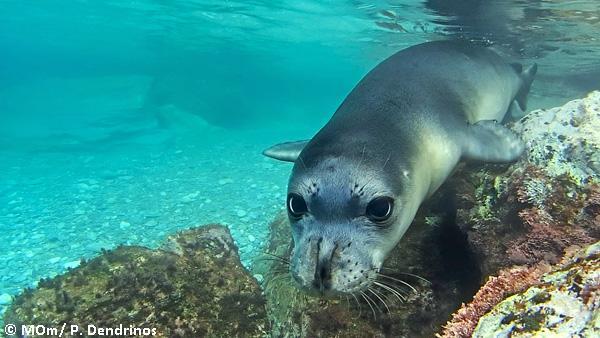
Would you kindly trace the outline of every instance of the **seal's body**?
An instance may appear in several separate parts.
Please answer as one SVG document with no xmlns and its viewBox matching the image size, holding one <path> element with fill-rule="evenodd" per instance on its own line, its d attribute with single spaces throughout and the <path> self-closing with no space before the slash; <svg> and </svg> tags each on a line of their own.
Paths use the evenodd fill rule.
<svg viewBox="0 0 600 338">
<path fill-rule="evenodd" d="M 505 119 L 511 105 L 517 104 L 525 110 L 525 99 L 536 70 L 535 65 L 524 71 L 520 65 L 506 63 L 500 56 L 488 49 L 457 42 L 441 41 L 417 45 L 399 52 L 384 61 L 366 75 L 347 97 L 330 120 L 311 140 L 280 144 L 266 150 L 264 154 L 277 159 L 296 162 L 288 185 L 287 206 L 293 230 L 294 248 L 291 259 L 291 273 L 301 287 L 324 294 L 360 292 L 373 282 L 386 256 L 401 238 L 412 221 L 420 204 L 444 182 L 461 158 L 500 162 L 515 161 L 525 149 L 518 137 L 499 123 Z"/>
</svg>

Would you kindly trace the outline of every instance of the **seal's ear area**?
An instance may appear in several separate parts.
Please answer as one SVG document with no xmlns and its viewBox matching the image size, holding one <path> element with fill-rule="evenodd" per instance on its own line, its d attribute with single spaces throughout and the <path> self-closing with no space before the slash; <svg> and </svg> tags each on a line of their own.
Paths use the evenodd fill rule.
<svg viewBox="0 0 600 338">
<path fill-rule="evenodd" d="M 463 141 L 462 150 L 462 155 L 466 158 L 491 162 L 511 162 L 516 161 L 525 150 L 525 146 L 522 140 L 513 132 L 504 126 L 495 121 L 485 120 L 468 126 L 466 136 Z"/>
<path fill-rule="evenodd" d="M 295 162 L 299 155 L 302 150 L 309 141 L 310 140 L 304 140 L 300 141 L 288 142 L 278 144 L 271 147 L 263 151 L 263 155 L 272 158 L 283 161 L 291 162 Z"/>
<path fill-rule="evenodd" d="M 537 65 L 535 63 L 528 67 L 524 69 L 522 65 L 518 63 L 512 63 L 511 65 L 521 79 L 522 83 L 514 99 L 518 102 L 520 108 L 524 111 L 526 110 L 527 96 L 530 90 L 531 85 L 537 72 Z"/>
</svg>

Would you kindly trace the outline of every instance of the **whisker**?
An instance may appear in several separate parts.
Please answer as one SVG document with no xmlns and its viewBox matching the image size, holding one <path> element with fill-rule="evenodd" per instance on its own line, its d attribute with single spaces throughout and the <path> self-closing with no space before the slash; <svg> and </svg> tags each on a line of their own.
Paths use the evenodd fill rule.
<svg viewBox="0 0 600 338">
<path fill-rule="evenodd" d="M 382 168 L 382 171 L 386 169 L 385 168 L 387 165 L 391 157 L 391 152 L 390 152 L 387 158 L 387 159 L 384 164 Z"/>
<path fill-rule="evenodd" d="M 383 312 L 376 302 L 365 292 L 365 296 L 369 299 L 376 308 L 380 314 L 383 314 Z M 368 289 L 367 290 L 368 292 Z"/>
<path fill-rule="evenodd" d="M 271 272 L 280 273 L 289 273 L 289 266 L 278 266 L 270 269 Z"/>
<path fill-rule="evenodd" d="M 270 253 L 267 252 L 263 252 L 261 253 L 272 257 L 281 261 L 285 262 L 289 264 L 290 263 L 289 259 Z M 266 260 L 266 257 L 265 258 Z"/>
<path fill-rule="evenodd" d="M 359 317 L 361 316 L 362 312 L 362 307 L 358 299 L 354 293 L 351 293 L 352 298 L 353 297 L 357 304 L 359 308 Z"/>
<path fill-rule="evenodd" d="M 346 293 L 345 298 L 347 307 L 346 305 L 347 312 L 348 311 L 350 311 L 350 304 L 349 297 Z"/>
<path fill-rule="evenodd" d="M 275 262 L 279 263 L 283 265 L 289 266 L 290 264 L 289 262 L 283 261 L 279 259 L 270 257 L 260 257 L 262 258 L 257 258 L 256 261 L 266 261 Z"/>
<path fill-rule="evenodd" d="M 412 285 L 405 281 L 389 276 L 379 273 L 378 272 L 378 276 L 392 280 L 393 280 L 407 286 L 412 289 L 412 291 L 416 294 L 418 294 L 418 292 Z"/>
<path fill-rule="evenodd" d="M 401 274 L 409 276 L 414 277 L 423 281 L 429 284 L 432 284 L 432 282 L 425 278 L 421 276 L 415 274 L 404 272 L 403 272 L 389 268 L 382 267 L 379 269 L 384 270 L 386 270 L 391 271 L 398 274 Z M 373 270 L 375 270 L 374 268 Z"/>
<path fill-rule="evenodd" d="M 298 158 L 303 166 L 305 170 L 308 170 L 306 165 L 304 161 L 300 155 L 299 154 Z"/>
<path fill-rule="evenodd" d="M 383 313 L 381 309 L 373 299 L 364 291 L 363 292 L 363 293 L 366 298 L 369 302 L 371 304 L 377 309 L 377 312 L 382 313 Z M 377 318 L 374 314 L 374 319 L 376 320 Z"/>
<path fill-rule="evenodd" d="M 374 282 L 374 285 L 378 286 L 388 291 L 396 297 L 402 303 L 406 301 L 406 297 L 392 287 L 384 283 L 375 281 L 377 282 Z"/>
<path fill-rule="evenodd" d="M 363 145 L 362 153 L 361 154 L 361 158 L 357 166 L 356 165 L 357 172 L 360 172 L 360 170 L 362 163 L 363 162 L 366 149 L 366 145 L 367 144 Z"/>
<path fill-rule="evenodd" d="M 390 310 L 387 304 L 384 300 L 384 299 L 379 296 L 379 294 L 374 291 L 375 290 L 369 287 L 368 290 L 369 291 L 375 295 L 375 297 L 379 299 L 383 304 L 387 310 L 388 315 L 390 312 Z"/>
<path fill-rule="evenodd" d="M 419 279 L 431 285 L 432 283 L 432 282 L 425 278 L 421 276 L 415 274 L 403 272 L 399 272 L 402 274 L 414 277 Z"/>
<path fill-rule="evenodd" d="M 368 298 L 363 291 L 360 291 L 361 296 L 363 297 L 371 309 L 374 317 L 376 321 L 376 314 L 374 309 L 368 299 Z"/>
<path fill-rule="evenodd" d="M 358 190 L 359 193 L 363 191 L 365 187 L 371 183 L 371 182 L 376 178 L 372 177 Z"/>
</svg>

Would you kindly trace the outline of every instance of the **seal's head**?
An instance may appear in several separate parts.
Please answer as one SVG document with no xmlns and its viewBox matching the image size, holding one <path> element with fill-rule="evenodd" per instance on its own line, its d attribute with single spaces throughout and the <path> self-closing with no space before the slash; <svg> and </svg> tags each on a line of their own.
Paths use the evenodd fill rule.
<svg viewBox="0 0 600 338">
<path fill-rule="evenodd" d="M 389 182 L 384 170 L 353 165 L 342 157 L 333 157 L 307 166 L 301 161 L 296 164 L 288 186 L 287 209 L 292 229 L 294 246 L 290 261 L 291 274 L 300 287 L 308 292 L 325 296 L 340 294 L 356 293 L 369 287 L 376 278 L 385 258 L 403 234 L 406 226 L 400 226 L 404 201 L 401 184 Z"/>
</svg>

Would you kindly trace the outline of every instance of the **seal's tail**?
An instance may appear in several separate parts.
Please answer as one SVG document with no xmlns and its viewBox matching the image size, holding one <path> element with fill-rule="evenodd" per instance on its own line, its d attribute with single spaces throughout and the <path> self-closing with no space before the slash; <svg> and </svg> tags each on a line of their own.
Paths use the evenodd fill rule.
<svg viewBox="0 0 600 338">
<path fill-rule="evenodd" d="M 533 64 L 525 69 L 524 70 L 522 64 L 515 63 L 511 64 L 522 80 L 522 84 L 515 98 L 520 107 L 522 111 L 526 111 L 527 96 L 529 92 L 536 73 L 537 73 L 537 64 Z"/>
</svg>

